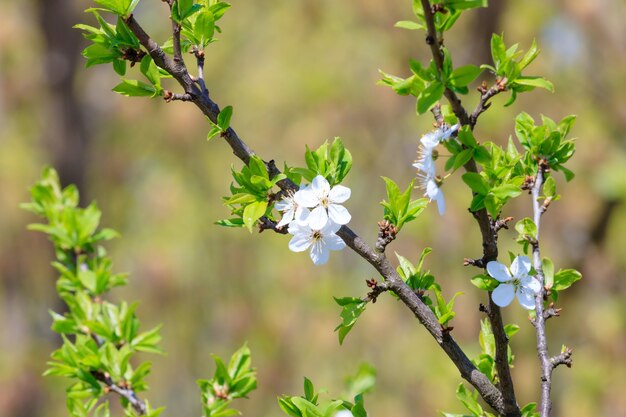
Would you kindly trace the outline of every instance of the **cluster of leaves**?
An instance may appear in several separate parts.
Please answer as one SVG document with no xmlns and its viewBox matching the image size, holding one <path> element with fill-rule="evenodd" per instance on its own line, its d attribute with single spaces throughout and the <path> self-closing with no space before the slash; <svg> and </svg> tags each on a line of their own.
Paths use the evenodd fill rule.
<svg viewBox="0 0 626 417">
<path fill-rule="evenodd" d="M 380 71 L 382 76 L 381 84 L 389 86 L 400 95 L 412 95 L 416 97 L 416 114 L 422 114 L 428 111 L 435 103 L 441 99 L 446 89 L 449 89 L 460 94 L 467 94 L 469 90 L 468 86 L 480 75 L 483 69 L 474 65 L 466 65 L 454 68 L 450 54 L 447 49 L 443 48 L 443 67 L 440 72 L 433 59 L 426 68 L 418 61 L 411 59 L 409 64 L 412 74 L 409 78 L 403 78 Z M 459 18 L 463 11 L 487 6 L 487 0 L 444 0 L 430 2 L 435 6 L 442 9 L 434 14 L 435 31 L 439 34 L 449 30 Z M 401 21 L 396 23 L 396 27 L 412 30 L 426 30 L 426 25 L 423 8 L 420 0 L 413 0 L 413 12 L 418 21 Z"/>
<path fill-rule="evenodd" d="M 526 76 L 522 75 L 522 71 L 538 56 L 540 51 L 534 39 L 530 49 L 524 54 L 518 50 L 519 44 L 515 44 L 507 49 L 504 43 L 502 35 L 493 34 L 491 40 L 491 52 L 493 61 L 493 65 L 481 65 L 481 68 L 487 69 L 499 79 L 504 81 L 505 88 L 512 92 L 511 97 L 505 106 L 511 105 L 516 99 L 518 93 L 529 91 L 533 90 L 538 87 L 554 93 L 554 88 L 552 83 L 542 77 L 536 76 Z"/>
<path fill-rule="evenodd" d="M 453 309 L 456 297 L 462 294 L 462 292 L 455 293 L 451 299 L 446 301 L 442 292 L 441 286 L 435 282 L 435 277 L 431 274 L 429 270 L 423 270 L 423 264 L 426 256 L 432 251 L 431 248 L 425 248 L 422 252 L 418 260 L 417 265 L 413 265 L 409 260 L 396 253 L 399 263 L 397 271 L 401 278 L 406 282 L 409 287 L 419 295 L 421 299 L 433 312 L 437 318 L 440 324 L 444 327 L 455 317 L 455 313 Z M 426 292 L 431 290 L 434 297 L 434 301 Z"/>
<path fill-rule="evenodd" d="M 209 44 L 216 41 L 214 37 L 215 32 L 221 33 L 220 27 L 215 23 L 222 18 L 231 5 L 219 0 L 175 0 L 172 6 L 172 19 L 181 26 L 181 47 L 184 53 L 194 49 L 202 50 Z M 164 46 L 164 50 L 171 53 L 172 41 L 171 38 Z"/>
<path fill-rule="evenodd" d="M 229 227 L 246 227 L 251 231 L 259 219 L 264 216 L 272 219 L 274 192 L 278 182 L 287 178 L 299 185 L 303 178 L 311 182 L 318 174 L 323 176 L 330 182 L 331 187 L 342 182 L 352 167 L 352 157 L 349 150 L 345 148 L 340 138 L 335 138 L 331 145 L 326 140 L 317 150 L 311 150 L 307 147 L 305 154 L 306 167 L 285 167 L 284 172 L 271 178 L 264 162 L 258 156 L 252 156 L 249 163 L 239 171 L 232 170 L 232 174 L 236 184 L 230 184 L 231 196 L 223 198 L 224 204 L 231 209 L 232 218 L 218 221 L 217 224 Z M 229 114 L 224 126 L 216 126 L 224 130 L 228 128 Z M 220 115 L 226 112 L 225 108 Z"/>
<path fill-rule="evenodd" d="M 565 140 L 566 137 L 570 131 L 576 118 L 573 114 L 563 118 L 558 124 L 548 117 L 542 115 L 542 125 L 537 126 L 534 119 L 526 113 L 520 113 L 515 120 L 515 132 L 518 139 L 526 152 L 537 160 L 542 160 L 551 170 L 563 172 L 567 181 L 570 181 L 574 176 L 573 172 L 563 166 L 573 155 L 575 151 L 574 139 Z M 545 191 L 548 194 L 554 195 L 554 187 L 550 183 Z"/>
<path fill-rule="evenodd" d="M 482 165 L 483 169 L 480 173 L 470 172 L 463 174 L 462 179 L 473 192 L 473 198 L 469 208 L 473 212 L 485 208 L 492 218 L 497 218 L 505 204 L 511 199 L 518 196 L 523 192 L 521 188 L 525 179 L 526 169 L 517 150 L 510 140 L 507 152 L 497 145 L 489 142 L 485 146 L 489 154 L 489 158 L 482 159 L 474 157 L 476 161 Z"/>
<path fill-rule="evenodd" d="M 203 417 L 224 417 L 239 414 L 239 412 L 229 406 L 233 399 L 240 398 L 246 398 L 249 393 L 255 389 L 257 385 L 256 372 L 251 366 L 251 355 L 248 346 L 244 345 L 231 356 L 228 367 L 219 356 L 213 356 L 216 365 L 216 369 L 213 378 L 206 380 L 199 380 L 198 383 L 202 393 L 202 403 Z"/>
<path fill-rule="evenodd" d="M 52 168 L 46 168 L 40 181 L 31 189 L 32 201 L 22 207 L 46 219 L 48 223 L 29 225 L 30 229 L 46 233 L 54 245 L 57 258 L 53 265 L 60 274 L 57 284 L 57 292 L 66 303 L 69 311 L 64 314 L 51 312 L 53 320 L 52 330 L 63 335 L 63 346 L 53 353 L 46 374 L 67 377 L 74 381 L 67 391 L 69 413 L 74 416 L 83 416 L 88 410 L 104 416 L 108 415 L 108 404 L 98 405 L 107 392 L 103 386 L 102 376 L 107 375 L 113 385 L 138 392 L 146 389 L 145 377 L 150 371 L 150 362 L 143 362 L 136 366 L 131 365 L 131 359 L 137 351 L 159 353 L 160 326 L 145 332 L 139 332 L 140 324 L 135 314 L 136 305 L 123 302 L 116 304 L 103 300 L 102 296 L 113 287 L 126 284 L 125 275 L 111 273 L 111 262 L 99 243 L 117 236 L 112 229 L 98 229 L 101 213 L 94 203 L 83 209 L 78 207 L 79 196 L 75 187 L 71 185 L 61 190 L 57 173 Z M 127 415 L 134 415 L 133 406 L 121 397 Z M 162 409 L 153 409 L 148 406 L 146 416 L 157 416 Z"/>
<path fill-rule="evenodd" d="M 139 0 L 94 0 L 102 7 L 85 10 L 92 13 L 98 23 L 98 27 L 82 24 L 73 26 L 83 31 L 85 38 L 93 42 L 82 51 L 88 67 L 100 64 L 112 64 L 114 71 L 121 77 L 121 82 L 113 88 L 113 91 L 126 96 L 139 97 L 162 97 L 165 91 L 161 83 L 162 79 L 171 77 L 167 72 L 157 67 L 152 58 L 143 51 L 139 41 L 126 24 Z M 214 33 L 221 30 L 216 23 L 231 5 L 219 0 L 175 0 L 172 5 L 171 18 L 181 26 L 181 47 L 184 53 L 193 50 L 202 50 L 210 43 L 215 41 Z M 131 67 L 140 62 L 139 70 L 148 82 L 123 78 L 127 72 L 127 60 Z M 102 11 L 116 15 L 116 25 L 110 24 L 100 15 Z M 173 42 L 171 37 L 161 47 L 166 53 L 173 54 Z"/>
<path fill-rule="evenodd" d="M 264 162 L 257 156 L 252 156 L 249 161 L 248 165 L 244 165 L 240 172 L 232 169 L 232 174 L 236 184 L 231 184 L 230 189 L 231 193 L 231 197 L 224 197 L 224 204 L 228 206 L 231 210 L 231 214 L 236 216 L 230 219 L 217 221 L 217 224 L 229 227 L 247 227 L 251 232 L 253 227 L 261 217 L 270 215 L 272 208 L 269 204 L 269 195 L 278 181 L 286 178 L 285 174 L 280 174 L 270 179 L 268 171 Z"/>
<path fill-rule="evenodd" d="M 347 378 L 347 383 L 346 392 L 343 397 L 350 398 L 350 400 L 343 399 L 339 399 L 320 401 L 319 396 L 320 392 L 316 392 L 313 384 L 308 378 L 304 378 L 304 396 L 281 396 L 278 400 L 280 407 L 285 414 L 292 417 L 332 417 L 342 410 L 347 410 L 355 417 L 367 417 L 367 413 L 364 407 L 364 400 L 363 395 L 371 391 L 376 381 L 376 372 L 374 368 L 367 364 L 362 364 L 356 374 Z"/>
<path fill-rule="evenodd" d="M 397 184 L 392 180 L 386 177 L 382 177 L 386 186 L 387 200 L 383 200 L 380 204 L 384 207 L 384 219 L 388 221 L 396 227 L 396 231 L 399 232 L 405 224 L 417 218 L 428 204 L 428 198 L 422 198 L 415 200 L 411 200 L 411 193 L 414 187 L 414 181 L 412 181 L 403 193 Z"/>
</svg>

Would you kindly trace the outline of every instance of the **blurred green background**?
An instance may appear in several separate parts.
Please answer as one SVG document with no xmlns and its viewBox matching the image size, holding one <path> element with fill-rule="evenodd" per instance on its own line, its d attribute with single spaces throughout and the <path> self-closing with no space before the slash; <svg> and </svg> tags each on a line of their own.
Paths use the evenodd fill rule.
<svg viewBox="0 0 626 417">
<path fill-rule="evenodd" d="M 460 376 L 423 328 L 401 304 L 387 296 L 370 306 L 340 348 L 334 331 L 340 311 L 330 296 L 362 296 L 368 291 L 363 280 L 376 276 L 373 270 L 349 250 L 332 254 L 328 265 L 314 268 L 307 255 L 290 253 L 285 236 L 216 227 L 213 222 L 229 215 L 219 198 L 228 193 L 230 165 L 241 166 L 224 143 L 204 141 L 209 125 L 192 104 L 123 98 L 110 91 L 117 79 L 109 66 L 84 69 L 80 51 L 86 44 L 71 25 L 92 20 L 82 12 L 91 2 L 64 0 L 1 1 L 3 17 L 0 27 L 0 337 L 0 416 L 65 416 L 64 380 L 41 377 L 48 355 L 60 341 L 50 330 L 48 309 L 63 309 L 54 293 L 51 246 L 42 235 L 24 229 L 35 218 L 17 208 L 46 163 L 58 168 L 65 183 L 78 183 L 84 203 L 96 198 L 104 213 L 103 223 L 124 235 L 107 246 L 119 271 L 131 272 L 130 285 L 111 294 L 113 298 L 141 301 L 138 313 L 145 328 L 162 322 L 166 357 L 155 357 L 150 391 L 145 395 L 153 405 L 167 405 L 166 415 L 199 416 L 199 392 L 194 381 L 212 374 L 211 352 L 225 356 L 248 340 L 259 375 L 259 388 L 248 401 L 236 404 L 249 416 L 280 416 L 276 396 L 300 393 L 304 374 L 335 395 L 341 392 L 344 379 L 364 360 L 378 368 L 378 384 L 366 401 L 371 416 L 433 416 L 437 410 L 463 412 L 453 395 Z M 489 34 L 504 32 L 507 44 L 518 42 L 526 50 L 535 36 L 543 52 L 528 71 L 554 81 L 556 93 L 537 91 L 521 95 L 511 108 L 501 107 L 508 98 L 500 95 L 476 127 L 477 138 L 504 144 L 513 131 L 513 117 L 521 110 L 558 119 L 572 112 L 580 117 L 573 131 L 578 151 L 569 166 L 578 174 L 572 184 L 557 176 L 558 192 L 564 196 L 544 215 L 542 249 L 560 267 L 578 267 L 585 277 L 562 296 L 563 316 L 548 322 L 550 351 L 556 354 L 563 343 L 574 348 L 574 367 L 556 370 L 553 388 L 554 416 L 626 416 L 626 322 L 625 285 L 626 107 L 622 96 L 626 93 L 626 13 L 622 0 L 494 1 L 489 9 L 467 12 L 445 39 L 456 65 L 489 63 Z M 376 85 L 379 69 L 406 77 L 409 58 L 429 59 L 422 33 L 393 28 L 395 21 L 412 19 L 411 1 L 278 0 L 261 2 L 233 0 L 233 7 L 220 23 L 224 32 L 207 51 L 206 70 L 208 86 L 217 103 L 234 106 L 233 127 L 262 157 L 302 165 L 304 145 L 314 146 L 339 135 L 354 155 L 354 167 L 345 184 L 354 191 L 347 205 L 353 216 L 350 226 L 369 242 L 374 242 L 384 190 L 381 174 L 408 185 L 420 135 L 432 128 L 432 117 L 415 117 L 413 99 L 396 95 L 391 89 Z M 433 205 L 388 248 L 414 260 L 426 245 L 434 247 L 426 263 L 449 295 L 460 290 L 453 333 L 469 354 L 476 354 L 482 294 L 468 283 L 475 271 L 462 267 L 463 258 L 480 256 L 480 232 L 466 209 L 471 197 L 457 175 L 445 184 L 448 212 L 440 218 Z M 505 310 L 505 320 L 522 325 L 512 342 L 516 357 L 514 376 L 520 404 L 539 399 L 539 374 L 534 331 L 517 304 Z M 167 39 L 166 7 L 158 0 L 144 0 L 135 14 L 158 41 Z M 521 197 L 504 212 L 518 219 L 530 215 L 530 199 Z M 518 251 L 511 231 L 500 236 L 501 261 L 509 250 Z M 462 100 L 472 109 L 478 98 L 474 91 Z"/>
</svg>

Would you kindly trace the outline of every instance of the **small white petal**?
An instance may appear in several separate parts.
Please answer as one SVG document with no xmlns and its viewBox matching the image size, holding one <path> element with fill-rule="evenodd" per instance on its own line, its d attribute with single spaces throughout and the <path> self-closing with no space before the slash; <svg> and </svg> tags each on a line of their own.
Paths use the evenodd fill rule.
<svg viewBox="0 0 626 417">
<path fill-rule="evenodd" d="M 520 282 L 522 286 L 522 287 L 526 289 L 534 294 L 539 294 L 541 290 L 541 283 L 537 279 L 533 277 L 528 276 L 526 277 L 521 279 Z"/>
<path fill-rule="evenodd" d="M 276 202 L 274 206 L 276 210 L 283 212 L 288 210 L 293 207 L 293 200 L 291 200 L 283 199 L 282 201 Z"/>
<path fill-rule="evenodd" d="M 344 409 L 334 414 L 334 416 L 332 417 L 353 417 L 353 414 L 349 411 L 345 409 Z"/>
<path fill-rule="evenodd" d="M 345 242 L 338 236 L 337 235 L 333 233 L 324 237 L 323 239 L 328 248 L 329 249 L 335 251 L 344 249 L 346 246 Z"/>
<path fill-rule="evenodd" d="M 311 191 L 318 197 L 318 199 L 328 195 L 330 189 L 330 185 L 326 179 L 322 176 L 318 174 L 313 180 L 310 186 Z"/>
<path fill-rule="evenodd" d="M 434 179 L 430 178 L 427 182 L 425 196 L 429 197 L 430 200 L 436 199 L 438 194 L 440 190 L 436 183 Z"/>
<path fill-rule="evenodd" d="M 351 191 L 348 187 L 337 185 L 331 189 L 328 195 L 329 199 L 332 203 L 342 203 L 349 199 L 351 195 Z"/>
<path fill-rule="evenodd" d="M 298 207 L 295 212 L 294 218 L 294 222 L 295 221 L 302 223 L 306 223 L 307 219 L 310 214 L 310 211 L 306 208 L 298 206 Z"/>
<path fill-rule="evenodd" d="M 351 215 L 346 208 L 340 205 L 336 204 L 331 204 L 328 208 L 328 217 L 334 222 L 340 225 L 344 225 L 348 223 L 351 219 Z"/>
<path fill-rule="evenodd" d="M 505 307 L 509 305 L 515 296 L 515 287 L 510 284 L 501 284 L 492 292 L 492 299 L 494 303 L 500 307 Z"/>
<path fill-rule="evenodd" d="M 440 215 L 444 215 L 445 211 L 445 200 L 443 192 L 439 188 L 438 190 L 438 194 L 437 192 L 434 199 L 437 203 L 438 209 L 438 211 Z"/>
<path fill-rule="evenodd" d="M 289 250 L 296 252 L 300 252 L 304 251 L 311 245 L 312 241 L 310 235 L 301 234 L 297 234 L 289 241 Z"/>
<path fill-rule="evenodd" d="M 328 216 L 327 212 L 325 208 L 321 206 L 317 206 L 310 214 L 307 219 L 309 226 L 314 230 L 319 230 L 323 228 L 327 224 L 328 220 Z"/>
<path fill-rule="evenodd" d="M 324 236 L 336 233 L 341 227 L 342 226 L 336 223 L 331 220 L 329 220 L 325 226 L 320 230 L 320 233 Z"/>
<path fill-rule="evenodd" d="M 420 140 L 421 143 L 423 147 L 430 151 L 436 147 L 439 143 L 439 136 L 437 131 L 433 132 L 430 132 L 424 135 Z"/>
<path fill-rule="evenodd" d="M 512 278 L 506 266 L 496 261 L 490 261 L 487 265 L 487 271 L 490 276 L 496 279 L 501 282 L 509 282 Z"/>
<path fill-rule="evenodd" d="M 519 288 L 516 293 L 519 302 L 521 306 L 528 310 L 534 310 L 535 308 L 535 298 L 533 293 L 529 291 L 524 291 L 524 289 L 523 288 Z"/>
<path fill-rule="evenodd" d="M 294 211 L 293 206 L 292 208 L 286 211 L 283 215 L 280 221 L 277 225 L 278 229 L 284 226 L 289 224 L 294 218 Z"/>
<path fill-rule="evenodd" d="M 459 129 L 460 125 L 458 123 L 446 130 L 444 128 L 441 132 L 440 137 L 440 141 L 444 141 L 450 138 L 450 137 L 453 133 Z"/>
<path fill-rule="evenodd" d="M 329 251 L 328 247 L 324 244 L 322 240 L 315 241 L 312 246 L 310 252 L 310 256 L 312 260 L 315 265 L 320 265 L 324 264 L 328 261 L 329 257 Z"/>
<path fill-rule="evenodd" d="M 517 278 L 521 278 L 527 276 L 530 271 L 531 267 L 531 263 L 530 259 L 526 256 L 517 256 L 512 263 L 510 269 L 513 276 Z"/>
<path fill-rule="evenodd" d="M 320 203 L 319 199 L 314 192 L 311 191 L 309 187 L 306 189 L 302 189 L 295 193 L 294 200 L 299 206 L 311 208 L 316 206 Z"/>
</svg>

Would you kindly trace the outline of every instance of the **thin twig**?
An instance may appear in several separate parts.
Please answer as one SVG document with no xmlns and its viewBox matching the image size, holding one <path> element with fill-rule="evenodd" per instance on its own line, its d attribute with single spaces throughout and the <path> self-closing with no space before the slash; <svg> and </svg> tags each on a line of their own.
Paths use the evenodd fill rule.
<svg viewBox="0 0 626 417">
<path fill-rule="evenodd" d="M 108 390 L 114 392 L 128 401 L 136 412 L 140 415 L 145 415 L 147 411 L 147 407 L 145 403 L 139 399 L 137 397 L 135 393 L 132 389 L 123 387 L 118 384 L 116 384 L 108 374 L 98 371 L 92 371 L 91 373 L 98 381 L 102 382 L 106 386 Z"/>
<path fill-rule="evenodd" d="M 506 86 L 507 78 L 497 78 L 495 84 L 488 89 L 485 81 L 477 90 L 481 93 L 481 96 L 479 102 L 474 110 L 470 116 L 470 126 L 473 128 L 478 120 L 479 116 L 491 106 L 491 104 L 489 101 L 492 97 L 506 90 Z"/>
<path fill-rule="evenodd" d="M 539 245 L 540 223 L 543 212 L 539 200 L 542 188 L 545 178 L 546 165 L 540 162 L 538 166 L 538 171 L 534 179 L 531 192 L 533 207 L 534 221 L 537 232 L 535 238 L 531 241 L 532 248 L 533 266 L 537 273 L 536 277 L 539 281 L 541 285 L 540 293 L 535 296 L 535 310 L 536 314 L 534 324 L 537 340 L 537 350 L 541 368 L 541 394 L 540 417 L 549 417 L 552 406 L 550 397 L 551 385 L 551 378 L 554 367 L 548 354 L 548 348 L 545 327 L 544 304 L 544 297 L 546 293 L 545 286 L 545 279 L 542 268 L 541 255 Z"/>
</svg>

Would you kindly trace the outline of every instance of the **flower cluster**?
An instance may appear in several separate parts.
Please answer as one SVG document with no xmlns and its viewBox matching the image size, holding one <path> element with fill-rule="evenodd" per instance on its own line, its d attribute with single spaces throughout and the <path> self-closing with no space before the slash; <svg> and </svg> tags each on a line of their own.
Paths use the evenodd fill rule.
<svg viewBox="0 0 626 417">
<path fill-rule="evenodd" d="M 461 126 L 457 124 L 447 129 L 443 126 L 432 132 L 429 132 L 420 139 L 421 144 L 417 161 L 412 165 L 419 170 L 418 177 L 420 184 L 420 188 L 425 189 L 425 194 L 431 201 L 435 200 L 437 203 L 439 214 L 443 215 L 445 211 L 445 200 L 442 192 L 440 188 L 442 181 L 436 174 L 436 168 L 435 164 L 438 154 L 436 149 L 439 144 L 449 138 Z"/>
<path fill-rule="evenodd" d="M 293 235 L 289 245 L 290 251 L 301 252 L 310 248 L 310 256 L 315 265 L 325 264 L 328 260 L 330 250 L 340 250 L 345 247 L 345 243 L 336 233 L 341 227 L 350 221 L 351 216 L 346 208 L 340 204 L 349 199 L 351 192 L 346 186 L 337 185 L 331 188 L 329 183 L 323 176 L 317 175 L 310 185 L 303 187 L 295 193 L 286 197 L 275 205 L 276 210 L 283 212 L 283 216 L 276 226 L 281 227 L 288 226 L 288 232 Z"/>
<path fill-rule="evenodd" d="M 492 299 L 495 304 L 501 307 L 505 307 L 509 305 L 516 296 L 520 304 L 525 308 L 529 310 L 535 309 L 535 296 L 540 293 L 541 285 L 539 281 L 534 277 L 529 275 L 531 268 L 531 264 L 530 259 L 526 256 L 519 256 L 514 259 L 509 270 L 505 265 L 493 260 L 487 264 L 487 271 L 490 276 L 498 280 L 500 283 L 496 289 L 492 292 Z"/>
</svg>

